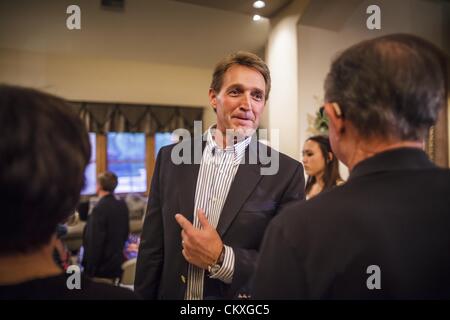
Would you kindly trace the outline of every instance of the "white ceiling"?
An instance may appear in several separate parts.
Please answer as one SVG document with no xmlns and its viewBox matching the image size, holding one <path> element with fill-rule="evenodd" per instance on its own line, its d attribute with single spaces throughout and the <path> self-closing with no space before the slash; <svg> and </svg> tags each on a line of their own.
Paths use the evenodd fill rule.
<svg viewBox="0 0 450 320">
<path fill-rule="evenodd" d="M 174 64 L 189 66 L 210 68 L 225 54 L 238 50 L 246 50 L 254 52 L 262 52 L 268 37 L 269 21 L 265 19 L 254 23 L 248 14 L 223 10 L 172 0 L 126 0 L 124 11 L 101 9 L 100 0 L 76 0 L 81 9 L 81 30 L 67 30 L 65 23 L 67 6 L 74 2 L 70 0 L 60 0 L 38 1 L 20 0 L 10 1 L 0 0 L 0 48 L 4 48 L 52 53 L 97 56 L 105 58 L 149 61 L 153 63 Z M 227 0 L 222 2 L 236 2 Z"/>
</svg>

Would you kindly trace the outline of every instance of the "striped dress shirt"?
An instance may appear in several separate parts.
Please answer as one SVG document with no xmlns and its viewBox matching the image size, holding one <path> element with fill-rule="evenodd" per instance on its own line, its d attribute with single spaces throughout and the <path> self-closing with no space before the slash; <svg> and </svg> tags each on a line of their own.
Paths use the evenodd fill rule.
<svg viewBox="0 0 450 320">
<path fill-rule="evenodd" d="M 203 153 L 196 185 L 194 214 L 193 223 L 194 227 L 201 228 L 197 213 L 198 208 L 203 208 L 210 225 L 216 228 L 226 199 L 232 182 L 235 176 L 246 149 L 252 137 L 248 137 L 241 141 L 224 149 L 220 148 L 214 140 L 214 125 L 207 130 L 207 141 Z M 203 300 L 203 291 L 205 270 L 189 264 L 188 268 L 187 287 L 185 295 L 185 299 L 190 300 Z M 225 253 L 223 263 L 220 269 L 216 273 L 208 275 L 211 278 L 218 279 L 226 283 L 231 283 L 234 271 L 234 252 L 232 248 L 224 244 Z"/>
</svg>

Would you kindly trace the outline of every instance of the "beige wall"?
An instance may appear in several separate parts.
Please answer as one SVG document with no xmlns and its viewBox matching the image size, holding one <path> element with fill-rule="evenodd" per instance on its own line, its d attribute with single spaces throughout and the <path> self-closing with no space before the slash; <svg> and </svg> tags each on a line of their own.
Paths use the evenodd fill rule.
<svg viewBox="0 0 450 320">
<path fill-rule="evenodd" d="M 301 0 L 295 0 L 289 6 L 279 13 L 277 17 L 271 21 L 271 26 L 266 53 L 267 62 L 271 71 L 272 87 L 264 121 L 269 131 L 274 130 L 278 130 L 279 134 L 270 133 L 270 139 L 271 146 L 295 159 L 300 160 L 299 148 L 298 125 L 298 78 L 297 67 L 298 63 L 297 42 L 297 24 L 302 12 L 307 5 L 309 1 Z M 277 136 L 279 141 L 275 141 Z"/>
<path fill-rule="evenodd" d="M 154 64 L 142 61 L 132 61 L 74 55 L 50 54 L 4 49 L 0 49 L 0 83 L 6 83 L 32 87 L 56 94 L 70 100 L 137 103 L 148 104 L 184 106 L 208 106 L 208 91 L 211 70 L 204 68 L 187 67 L 159 64 Z M 205 121 L 209 123 L 212 121 L 209 110 L 205 110 Z"/>
<path fill-rule="evenodd" d="M 210 78 L 210 70 L 206 69 L 158 64 L 154 64 L 140 61 L 132 61 L 74 55 L 50 54 L 2 49 L 0 49 L 0 82 L 29 86 L 45 90 L 72 100 L 104 101 L 115 102 L 144 103 L 189 106 L 203 106 L 208 104 L 207 94 Z"/>
<path fill-rule="evenodd" d="M 258 51 L 262 49 L 268 32 L 268 21 L 253 23 L 250 16 L 234 12 L 214 9 L 175 1 L 159 0 L 127 0 L 123 11 L 106 10 L 100 6 L 100 1 L 80 0 L 75 2 L 68 0 L 31 1 L 26 0 L 0 1 L 0 82 L 34 87 L 75 100 L 136 103 L 205 107 L 205 127 L 213 123 L 216 117 L 209 106 L 208 91 L 214 64 L 227 53 L 238 50 Z M 70 30 L 66 29 L 66 6 L 76 3 L 81 9 L 81 30 Z"/>
<path fill-rule="evenodd" d="M 178 1 L 164 0 L 126 0 L 124 10 L 114 10 L 102 8 L 99 0 L 47 0 L 43 1 L 15 0 L 13 1 L 0 1 L 0 48 L 6 48 L 47 53 L 74 54 L 126 60 L 139 60 L 154 63 L 212 68 L 223 55 L 236 50 L 249 50 L 255 53 L 264 47 L 268 31 L 268 21 L 264 19 L 255 24 L 249 15 L 195 5 Z M 67 30 L 66 19 L 70 16 L 65 12 L 70 3 L 79 5 L 81 12 L 81 30 Z"/>
</svg>

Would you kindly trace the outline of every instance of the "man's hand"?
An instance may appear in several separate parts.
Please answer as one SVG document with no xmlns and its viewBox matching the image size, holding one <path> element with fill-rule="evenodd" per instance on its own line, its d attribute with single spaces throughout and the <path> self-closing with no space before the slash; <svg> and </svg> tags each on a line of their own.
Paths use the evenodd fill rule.
<svg viewBox="0 0 450 320">
<path fill-rule="evenodd" d="M 202 228 L 200 229 L 195 228 L 183 215 L 179 214 L 174 215 L 176 220 L 182 229 L 181 233 L 183 250 L 182 253 L 186 260 L 190 263 L 198 267 L 205 269 L 210 265 L 216 262 L 223 248 L 223 243 L 215 228 L 210 225 L 204 213 L 203 209 L 198 209 L 197 215 Z"/>
</svg>

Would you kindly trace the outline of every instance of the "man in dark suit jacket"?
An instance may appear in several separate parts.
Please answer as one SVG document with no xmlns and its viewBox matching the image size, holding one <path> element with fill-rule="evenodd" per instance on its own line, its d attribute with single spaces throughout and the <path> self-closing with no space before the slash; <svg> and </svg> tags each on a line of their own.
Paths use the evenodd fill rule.
<svg viewBox="0 0 450 320">
<path fill-rule="evenodd" d="M 111 172 L 104 172 L 98 177 L 97 186 L 97 193 L 100 199 L 89 216 L 84 232 L 83 239 L 84 254 L 83 259 L 83 264 L 86 275 L 93 277 L 113 279 L 120 278 L 122 273 L 121 267 L 124 260 L 124 255 L 123 251 L 125 242 L 129 234 L 129 212 L 126 203 L 122 200 L 116 199 L 113 193 L 118 183 L 117 176 Z"/>
<path fill-rule="evenodd" d="M 152 182 L 147 215 L 144 224 L 137 264 L 135 290 L 142 297 L 148 299 L 208 299 L 248 297 L 247 284 L 254 270 L 260 245 L 266 226 L 282 206 L 292 201 L 304 199 L 304 182 L 303 169 L 300 163 L 259 143 L 253 134 L 259 123 L 259 118 L 270 90 L 270 77 L 268 68 L 262 60 L 253 54 L 239 52 L 230 56 L 218 64 L 214 72 L 210 92 L 210 101 L 217 114 L 217 125 L 210 127 L 202 137 L 184 140 L 178 144 L 162 148 L 158 154 Z M 267 154 L 277 166 L 273 172 L 264 172 L 268 167 L 268 161 L 261 154 Z M 183 162 L 175 159 L 181 149 Z"/>
<path fill-rule="evenodd" d="M 331 145 L 338 158 L 350 168 L 350 176 L 347 183 L 302 204 L 296 204 L 284 210 L 270 223 L 263 243 L 258 266 L 253 283 L 254 298 L 261 299 L 423 299 L 450 298 L 450 183 L 450 170 L 437 168 L 422 150 L 424 138 L 430 126 L 436 121 L 439 111 L 447 102 L 446 58 L 436 47 L 424 40 L 411 35 L 390 35 L 360 43 L 346 50 L 333 63 L 325 83 L 325 111 L 329 119 Z"/>
</svg>

